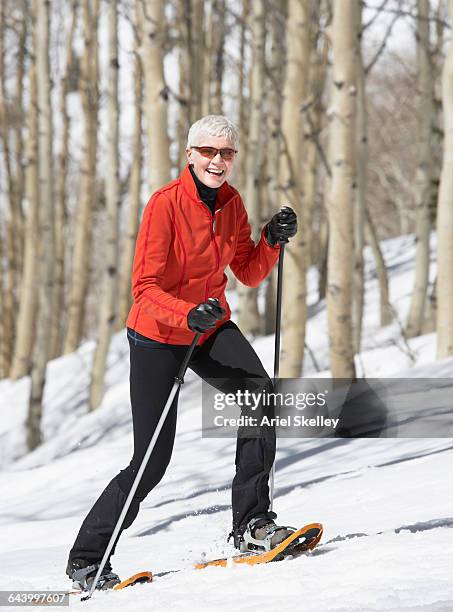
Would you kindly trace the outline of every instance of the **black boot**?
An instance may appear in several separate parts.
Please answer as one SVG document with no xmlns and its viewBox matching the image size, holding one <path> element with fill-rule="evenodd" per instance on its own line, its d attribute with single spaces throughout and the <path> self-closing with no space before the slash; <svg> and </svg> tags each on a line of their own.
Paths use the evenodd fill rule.
<svg viewBox="0 0 453 612">
<path fill-rule="evenodd" d="M 91 588 L 96 575 L 99 568 L 100 562 L 95 563 L 81 559 L 75 559 L 67 563 L 66 573 L 69 578 L 73 580 L 73 587 L 88 592 Z M 110 561 L 107 561 L 96 585 L 96 589 L 103 590 L 110 589 L 121 582 L 119 576 L 112 571 Z"/>
</svg>

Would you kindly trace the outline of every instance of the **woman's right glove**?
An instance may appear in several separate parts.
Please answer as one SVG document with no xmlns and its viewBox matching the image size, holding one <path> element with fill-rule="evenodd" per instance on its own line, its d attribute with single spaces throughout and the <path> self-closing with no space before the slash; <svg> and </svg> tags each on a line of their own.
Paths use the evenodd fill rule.
<svg viewBox="0 0 453 612">
<path fill-rule="evenodd" d="M 188 325 L 191 330 L 199 333 L 203 333 L 215 327 L 216 321 L 220 320 L 225 316 L 226 312 L 223 308 L 220 307 L 218 300 L 214 298 L 210 298 L 207 302 L 200 303 L 199 305 L 189 311 L 187 317 Z"/>
</svg>

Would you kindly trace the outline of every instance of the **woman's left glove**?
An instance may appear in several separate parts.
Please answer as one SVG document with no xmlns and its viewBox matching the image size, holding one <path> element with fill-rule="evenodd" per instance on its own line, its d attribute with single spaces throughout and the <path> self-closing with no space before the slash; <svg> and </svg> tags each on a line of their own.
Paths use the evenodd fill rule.
<svg viewBox="0 0 453 612">
<path fill-rule="evenodd" d="M 297 233 L 297 216 L 293 209 L 288 206 L 284 206 L 279 212 L 275 214 L 267 225 L 267 234 L 266 236 L 269 243 L 273 246 L 278 242 L 287 242 Z"/>
</svg>

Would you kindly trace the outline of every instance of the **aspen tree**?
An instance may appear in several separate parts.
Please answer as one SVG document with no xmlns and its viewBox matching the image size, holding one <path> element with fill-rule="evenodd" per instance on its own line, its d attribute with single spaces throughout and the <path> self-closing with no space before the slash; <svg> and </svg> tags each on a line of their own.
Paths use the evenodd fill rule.
<svg viewBox="0 0 453 612">
<path fill-rule="evenodd" d="M 240 154 L 240 159 L 244 160 L 247 158 L 248 144 L 248 115 L 247 111 L 248 105 L 248 96 L 246 90 L 246 85 L 248 73 L 246 63 L 246 51 L 247 47 L 246 34 L 248 27 L 248 18 L 250 11 L 250 0 L 243 0 L 240 23 L 239 66 L 238 91 L 237 94 L 239 101 L 239 107 L 238 111 L 239 121 L 239 131 L 241 135 Z M 246 180 L 246 169 L 244 161 L 241 161 L 237 170 L 237 182 L 240 192 L 244 191 Z"/>
<path fill-rule="evenodd" d="M 355 132 L 357 87 L 356 80 L 356 45 L 355 10 L 356 0 L 344 0 L 333 5 L 332 39 L 333 57 L 333 83 L 331 107 L 331 125 L 330 132 L 331 142 L 332 178 L 328 204 L 329 228 L 327 302 L 330 362 L 331 370 L 333 378 L 355 378 L 355 371 L 351 319 L 353 252 L 353 216 L 352 205 L 355 195 Z"/>
<path fill-rule="evenodd" d="M 214 4 L 213 23 L 213 36 L 212 55 L 213 67 L 211 79 L 212 83 L 212 91 L 210 113 L 215 114 L 223 114 L 223 102 L 222 87 L 224 72 L 224 56 L 225 34 L 225 21 L 226 15 L 225 0 L 215 0 Z"/>
<path fill-rule="evenodd" d="M 432 163 L 433 169 L 432 186 L 429 209 L 430 223 L 435 226 L 437 218 L 437 207 L 439 195 L 440 176 L 442 165 L 443 131 L 441 127 L 442 115 L 438 110 L 441 106 L 442 70 L 444 61 L 445 31 L 448 21 L 448 7 L 446 2 L 438 2 L 437 9 L 433 10 L 434 25 L 435 35 L 430 46 L 431 51 L 430 57 L 433 74 L 433 88 L 434 92 L 433 107 L 432 145 L 433 157 Z M 428 290 L 425 316 L 421 334 L 433 333 L 436 329 L 437 315 L 437 275 Z"/>
<path fill-rule="evenodd" d="M 209 114 L 213 114 L 212 109 L 212 105 L 213 101 L 211 96 L 212 90 L 212 80 L 214 68 L 215 22 L 214 15 L 216 0 L 209 0 L 204 2 L 204 22 L 205 26 L 204 47 L 205 54 L 203 64 L 203 76 L 201 86 L 202 90 L 201 101 L 201 115 L 205 116 Z"/>
<path fill-rule="evenodd" d="M 152 193 L 171 180 L 170 164 L 169 141 L 167 129 L 168 100 L 168 91 L 165 83 L 164 72 L 164 57 L 163 46 L 165 34 L 165 0 L 138 0 L 143 31 L 143 35 L 140 50 L 144 75 L 144 104 L 148 151 L 148 180 L 149 192 Z"/>
<path fill-rule="evenodd" d="M 431 195 L 433 169 L 432 164 L 432 126 L 434 119 L 433 94 L 433 73 L 430 54 L 429 13 L 429 0 L 418 0 L 417 39 L 417 68 L 418 110 L 417 125 L 418 129 L 417 142 L 417 168 L 415 177 L 417 190 L 416 213 L 416 245 L 415 278 L 414 286 L 406 329 L 406 337 L 418 336 L 421 332 L 425 313 L 427 291 L 429 276 L 429 245 L 430 229 L 429 206 Z"/>
<path fill-rule="evenodd" d="M 49 340 L 52 322 L 54 299 L 54 258 L 55 260 L 53 177 L 53 155 L 52 151 L 53 141 L 49 47 L 50 16 L 49 11 L 50 0 L 36 0 L 36 58 L 38 113 L 38 137 L 39 181 L 40 197 L 39 226 L 41 245 L 39 258 L 40 262 L 39 312 L 31 375 L 31 386 L 27 424 L 27 449 L 32 450 L 41 443 L 41 434 L 40 430 L 43 396 L 49 352 Z"/>
<path fill-rule="evenodd" d="M 304 133 L 304 116 L 302 110 L 306 101 L 310 61 L 310 9 L 311 3 L 307 0 L 288 0 L 286 77 L 284 82 L 282 117 L 282 150 L 280 158 L 280 183 L 282 204 L 287 204 L 293 208 L 298 216 L 300 230 L 285 249 L 285 259 L 283 289 L 283 306 L 281 375 L 285 377 L 299 377 L 303 362 L 305 338 L 306 304 L 306 273 L 308 257 L 304 224 L 307 204 L 302 184 L 303 162 L 306 152 L 303 141 Z"/>
<path fill-rule="evenodd" d="M 226 30 L 226 15 L 225 0 L 212 0 L 205 4 L 206 9 L 205 16 L 204 59 L 203 64 L 204 74 L 202 84 L 201 115 L 214 114 L 223 114 L 223 101 L 222 86 L 224 74 L 224 50 Z"/>
<path fill-rule="evenodd" d="M 304 161 L 302 169 L 302 176 L 303 196 L 305 203 L 301 224 L 301 229 L 305 236 L 305 259 L 307 270 L 312 262 L 313 218 L 319 167 L 319 155 L 317 142 L 322 128 L 322 122 L 324 111 L 322 104 L 322 98 L 325 87 L 328 56 L 328 46 L 326 37 L 321 35 L 319 24 L 321 16 L 318 5 L 312 6 L 311 19 L 312 26 L 310 30 L 310 57 L 309 84 L 307 90 L 309 94 L 304 111 Z"/>
<path fill-rule="evenodd" d="M 62 78 L 59 105 L 59 110 L 61 115 L 62 129 L 61 147 L 58 156 L 58 169 L 56 180 L 55 213 L 56 267 L 55 282 L 56 286 L 54 311 L 56 315 L 53 321 L 50 343 L 50 354 L 53 359 L 61 354 L 63 339 L 63 327 L 61 323 L 65 305 L 65 254 L 66 236 L 65 225 L 68 214 L 67 209 L 67 184 L 68 162 L 70 158 L 70 119 L 67 100 L 70 89 L 70 81 L 74 67 L 74 57 L 73 44 L 78 15 L 79 0 L 72 0 L 71 7 L 71 20 L 68 35 L 66 41 L 66 47 L 65 70 Z"/>
<path fill-rule="evenodd" d="M 29 105 L 27 113 L 27 128 L 25 173 L 26 219 L 24 249 L 24 264 L 21 284 L 19 310 L 17 317 L 17 334 L 15 340 L 14 355 L 9 376 L 15 380 L 30 373 L 33 348 L 37 325 L 37 313 L 39 282 L 38 278 L 39 268 L 39 187 L 38 164 L 38 112 L 37 89 L 36 60 L 35 54 L 37 42 L 33 41 L 31 55 L 31 62 L 29 70 Z M 36 31 L 33 27 L 32 32 L 33 40 L 36 36 Z"/>
<path fill-rule="evenodd" d="M 366 240 L 371 249 L 376 268 L 376 272 L 378 280 L 380 299 L 379 303 L 380 311 L 380 325 L 383 326 L 389 324 L 393 318 L 391 305 L 389 299 L 389 287 L 387 270 L 382 252 L 374 225 L 369 211 L 365 208 L 365 234 Z"/>
<path fill-rule="evenodd" d="M 82 15 L 84 48 L 80 63 L 80 90 L 84 119 L 84 141 L 81 165 L 80 188 L 76 211 L 72 265 L 69 290 L 67 326 L 63 350 L 64 354 L 75 351 L 82 339 L 86 300 L 89 277 L 89 257 L 91 252 L 93 207 L 96 200 L 97 146 L 99 94 L 98 87 L 99 76 L 98 57 L 98 36 L 99 0 L 82 0 Z"/>
<path fill-rule="evenodd" d="M 204 0 L 189 0 L 189 47 L 190 51 L 189 62 L 189 71 L 190 79 L 189 83 L 190 93 L 190 124 L 201 118 L 202 112 L 202 79 L 204 71 L 203 65 L 205 60 L 204 37 Z"/>
<path fill-rule="evenodd" d="M 260 239 L 261 221 L 259 191 L 261 172 L 263 133 L 262 119 L 263 115 L 263 101 L 265 90 L 265 69 L 264 65 L 265 29 L 265 21 L 264 0 L 256 0 L 252 5 L 252 87 L 250 105 L 250 122 L 246 163 L 246 174 L 245 197 L 249 221 L 252 231 L 252 237 L 256 243 Z M 260 319 L 257 302 L 257 289 L 247 287 L 238 282 L 237 287 L 239 302 L 239 325 L 245 334 L 257 335 L 261 332 Z"/>
<path fill-rule="evenodd" d="M 24 250 L 25 217 L 23 209 L 24 187 L 24 176 L 23 159 L 24 141 L 22 128 L 25 115 L 24 106 L 24 75 L 27 49 L 26 45 L 27 35 L 27 25 L 29 24 L 27 4 L 26 0 L 20 0 L 15 8 L 21 17 L 14 27 L 17 38 L 15 85 L 13 112 L 11 130 L 14 135 L 14 142 L 12 154 L 14 159 L 13 189 L 14 197 L 15 220 L 13 241 L 14 240 L 17 261 L 16 266 L 16 288 L 20 287 L 22 281 Z M 17 302 L 20 302 L 20 294 L 17 290 Z M 17 323 L 15 327 L 17 334 Z"/>
<path fill-rule="evenodd" d="M 176 136 L 178 145 L 177 168 L 180 172 L 187 162 L 186 154 L 187 134 L 190 124 L 190 97 L 189 68 L 190 60 L 189 37 L 190 20 L 188 16 L 190 13 L 188 9 L 188 0 L 177 0 L 176 11 L 176 26 L 178 34 L 177 59 L 178 69 L 178 107 L 176 125 Z"/>
<path fill-rule="evenodd" d="M 287 2 L 283 2 L 273 6 L 270 15 L 270 36 L 269 55 L 267 68 L 270 84 L 268 90 L 267 118 L 269 138 L 267 146 L 265 192 L 265 215 L 268 219 L 279 210 L 280 198 L 278 175 L 279 175 L 279 159 L 281 144 L 281 113 L 283 97 L 281 88 L 277 85 L 284 76 L 285 56 L 284 44 L 285 40 L 285 25 L 287 14 Z M 264 334 L 270 334 L 275 332 L 276 313 L 276 292 L 277 288 L 276 269 L 275 266 L 267 279 L 266 290 Z"/>
<path fill-rule="evenodd" d="M 131 282 L 135 245 L 140 219 L 142 164 L 142 129 L 143 99 L 142 83 L 143 73 L 139 50 L 140 39 L 142 34 L 137 5 L 136 6 L 134 33 L 135 37 L 134 58 L 134 73 L 133 148 L 129 187 L 129 208 L 126 231 L 121 263 L 118 314 L 116 329 L 118 330 L 124 327 L 132 301 Z"/>
<path fill-rule="evenodd" d="M 6 355 L 4 338 L 5 334 L 4 323 L 0 318 L 0 379 L 7 377 L 7 359 Z M 0 265 L 0 312 L 4 312 L 4 301 L 3 278 L 3 265 Z M 3 242 L 4 241 L 0 240 L 0 262 L 3 262 Z M 0 224 L 0 232 L 2 232 Z"/>
<path fill-rule="evenodd" d="M 364 262 L 363 253 L 365 234 L 364 235 L 367 185 L 367 172 L 368 158 L 367 135 L 368 126 L 367 121 L 366 88 L 362 51 L 362 1 L 356 3 L 355 18 L 356 16 L 357 46 L 357 128 L 356 134 L 357 187 L 355 200 L 353 204 L 354 242 L 353 294 L 352 314 L 354 353 L 360 352 L 364 298 Z"/>
<path fill-rule="evenodd" d="M 437 234 L 438 243 L 437 248 L 438 273 L 437 280 L 437 358 L 441 359 L 453 355 L 453 234 L 453 91 L 453 44 L 451 40 L 449 46 L 442 73 L 442 95 L 444 123 L 444 140 L 442 169 L 438 203 Z M 449 0 L 448 4 L 450 20 L 453 23 L 453 0 Z"/>
<path fill-rule="evenodd" d="M 110 0 L 108 8 L 109 68 L 108 91 L 108 135 L 107 156 L 106 199 L 107 218 L 105 230 L 104 255 L 104 265 L 98 319 L 97 342 L 91 375 L 89 406 L 90 410 L 98 408 L 101 403 L 104 393 L 104 382 L 108 352 L 116 318 L 116 303 L 118 280 L 118 240 L 119 236 L 118 223 L 120 202 L 119 179 L 119 161 L 118 157 L 119 135 L 118 76 L 119 67 L 118 56 L 118 25 L 117 0 Z"/>
<path fill-rule="evenodd" d="M 17 296 L 19 260 L 18 248 L 16 239 L 18 226 L 18 211 L 16 205 L 12 159 L 12 154 L 10 149 L 9 132 L 10 115 L 6 88 L 5 64 L 6 12 L 6 2 L 0 2 L 0 136 L 3 152 L 3 158 L 8 207 L 5 217 L 5 243 L 4 247 L 7 264 L 4 271 L 4 291 L 2 309 L 3 339 L 3 352 L 5 363 L 4 367 L 6 372 L 10 370 L 15 330 L 15 321 L 14 314 L 17 310 Z"/>
</svg>

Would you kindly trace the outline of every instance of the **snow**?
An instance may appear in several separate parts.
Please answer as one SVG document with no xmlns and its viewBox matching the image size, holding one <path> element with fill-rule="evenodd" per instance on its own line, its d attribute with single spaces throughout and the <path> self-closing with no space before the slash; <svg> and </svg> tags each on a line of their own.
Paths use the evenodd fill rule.
<svg viewBox="0 0 453 612">
<path fill-rule="evenodd" d="M 163 480 L 143 503 L 136 522 L 124 533 L 111 563 L 122 578 L 145 568 L 157 573 L 173 569 L 181 571 L 156 578 L 154 582 L 120 592 L 95 593 L 90 601 L 82 603 L 77 595 L 71 598 L 70 607 L 94 610 L 166 610 L 227 611 L 289 609 L 308 611 L 453 611 L 452 557 L 453 537 L 453 503 L 450 474 L 453 457 L 452 438 L 312 439 L 279 439 L 276 469 L 276 493 L 274 507 L 282 523 L 297 526 L 311 522 L 322 522 L 326 530 L 318 548 L 310 554 L 291 561 L 264 566 L 192 569 L 193 562 L 233 553 L 233 547 L 225 541 L 230 528 L 230 485 L 234 470 L 235 440 L 201 438 L 200 380 L 189 370 L 180 396 L 177 435 L 171 464 Z M 92 340 L 84 343 L 76 352 L 50 362 L 44 400 L 44 445 L 26 455 L 24 431 L 29 379 L 0 381 L 2 417 L 0 424 L 0 488 L 0 590 L 64 590 L 71 586 L 64 573 L 69 550 L 84 516 L 110 479 L 129 463 L 132 447 L 129 396 L 129 355 L 125 329 L 114 337 L 109 355 L 105 397 L 98 411 L 87 413 L 89 371 L 94 347 Z M 435 333 L 409 340 L 411 358 L 396 323 L 381 329 L 378 320 L 378 287 L 371 255 L 366 251 L 366 299 L 363 350 L 357 362 L 367 377 L 453 378 L 453 358 L 435 362 Z M 386 262 L 391 271 L 390 296 L 400 320 L 404 322 L 408 310 L 413 279 L 414 239 L 409 235 L 383 243 Z M 316 306 L 316 273 L 309 270 L 309 300 L 311 316 L 307 330 L 307 341 L 322 371 L 317 373 L 307 354 L 304 376 L 329 376 L 325 302 Z M 269 374 L 273 366 L 273 336 L 255 339 L 253 344 Z M 229 295 L 234 313 L 235 295 Z"/>
</svg>

